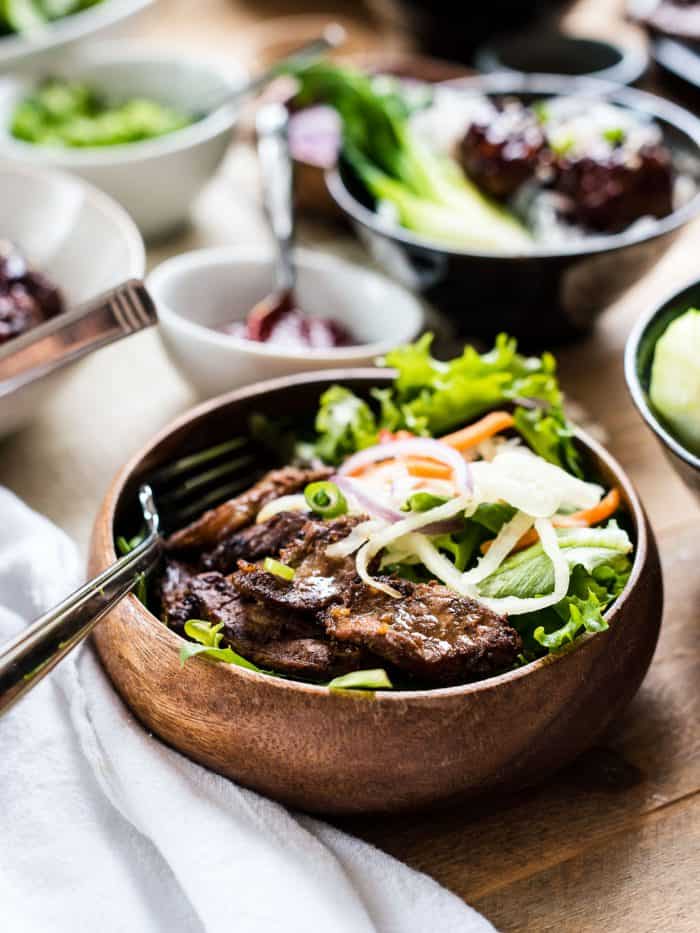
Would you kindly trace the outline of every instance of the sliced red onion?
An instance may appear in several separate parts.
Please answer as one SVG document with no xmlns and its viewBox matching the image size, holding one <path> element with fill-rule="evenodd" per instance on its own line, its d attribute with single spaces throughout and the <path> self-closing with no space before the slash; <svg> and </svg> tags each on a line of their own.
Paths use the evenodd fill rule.
<svg viewBox="0 0 700 933">
<path fill-rule="evenodd" d="M 358 503 L 370 516 L 382 518 L 389 522 L 393 523 L 406 517 L 406 515 L 385 505 L 369 493 L 358 483 L 339 473 L 330 478 L 342 491 L 355 499 Z"/>
<path fill-rule="evenodd" d="M 290 151 L 295 160 L 324 169 L 332 167 L 336 162 L 342 139 L 342 125 L 338 112 L 330 106 L 320 105 L 300 110 L 292 115 L 288 126 Z"/>
<path fill-rule="evenodd" d="M 455 483 L 459 491 L 465 493 L 473 492 L 472 478 L 468 465 L 459 452 L 437 440 L 426 438 L 411 438 L 377 445 L 360 451 L 348 459 L 338 471 L 338 475 L 347 475 L 363 467 L 379 461 L 405 456 L 423 457 L 443 462 L 453 470 Z"/>
<path fill-rule="evenodd" d="M 407 517 L 407 513 L 394 510 L 380 502 L 364 489 L 361 484 L 347 477 L 337 474 L 330 478 L 344 493 L 353 497 L 364 510 L 371 516 L 378 517 L 384 519 L 392 524 Z M 463 520 L 458 518 L 451 518 L 429 524 L 420 529 L 421 533 L 431 535 L 449 534 L 463 530 L 464 526 Z"/>
</svg>

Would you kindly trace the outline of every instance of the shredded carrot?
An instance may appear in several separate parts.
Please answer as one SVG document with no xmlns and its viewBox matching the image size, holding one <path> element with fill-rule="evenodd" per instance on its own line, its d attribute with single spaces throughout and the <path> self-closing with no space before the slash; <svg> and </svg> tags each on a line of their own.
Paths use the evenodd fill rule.
<svg viewBox="0 0 700 933">
<path fill-rule="evenodd" d="M 613 515 L 618 509 L 620 505 L 620 493 L 618 487 L 613 487 L 599 503 L 591 508 L 567 515 L 555 516 L 552 520 L 552 524 L 557 527 L 588 527 L 598 524 Z M 535 529 L 530 529 L 519 540 L 510 553 L 514 553 L 529 547 L 537 542 L 539 537 Z M 482 542 L 481 549 L 482 553 L 486 553 L 491 547 L 493 540 Z"/>
<path fill-rule="evenodd" d="M 450 467 L 443 463 L 429 459 L 417 459 L 413 458 L 405 460 L 405 464 L 409 474 L 415 477 L 445 479 L 449 479 L 453 473 Z"/>
<path fill-rule="evenodd" d="M 476 422 L 464 428 L 440 438 L 441 441 L 458 450 L 463 451 L 475 446 L 494 435 L 514 426 L 514 418 L 510 413 L 503 411 L 495 411 L 488 414 Z"/>
<path fill-rule="evenodd" d="M 620 505 L 620 493 L 618 487 L 613 487 L 601 501 L 590 509 L 564 516 L 555 517 L 553 523 L 559 527 L 593 526 L 600 523 L 615 513 Z"/>
</svg>

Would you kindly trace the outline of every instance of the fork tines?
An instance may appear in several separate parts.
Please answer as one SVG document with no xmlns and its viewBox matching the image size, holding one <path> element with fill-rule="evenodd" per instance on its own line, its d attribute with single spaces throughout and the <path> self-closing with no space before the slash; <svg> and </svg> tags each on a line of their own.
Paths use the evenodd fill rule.
<svg viewBox="0 0 700 933">
<path fill-rule="evenodd" d="M 263 467 L 258 454 L 247 437 L 237 437 L 178 459 L 158 469 L 148 476 L 148 480 L 153 489 L 156 503 L 166 526 L 171 529 L 177 529 L 198 514 L 223 502 L 250 486 L 262 473 Z"/>
</svg>

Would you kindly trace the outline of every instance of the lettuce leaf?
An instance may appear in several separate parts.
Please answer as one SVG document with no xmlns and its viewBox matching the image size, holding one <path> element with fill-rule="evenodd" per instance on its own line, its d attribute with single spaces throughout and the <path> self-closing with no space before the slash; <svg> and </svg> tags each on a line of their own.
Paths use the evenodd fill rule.
<svg viewBox="0 0 700 933">
<path fill-rule="evenodd" d="M 425 334 L 417 342 L 399 347 L 387 354 L 383 362 L 397 371 L 393 387 L 375 390 L 372 395 L 377 404 L 378 414 L 365 402 L 341 386 L 333 386 L 323 395 L 316 423 L 318 435 L 316 452 L 325 462 L 336 463 L 357 450 L 375 443 L 380 429 L 398 430 L 404 429 L 421 436 L 439 436 L 474 419 L 499 405 L 515 404 L 516 425 L 534 451 L 548 460 L 580 476 L 581 470 L 570 427 L 564 415 L 554 359 L 548 352 L 539 357 L 527 357 L 517 352 L 517 342 L 501 333 L 492 350 L 480 355 L 473 346 L 466 346 L 461 356 L 446 362 L 435 359 L 431 354 L 432 334 Z"/>
<path fill-rule="evenodd" d="M 379 428 L 374 414 L 368 404 L 344 387 L 336 385 L 326 390 L 321 399 L 315 425 L 318 435 L 316 446 L 316 453 L 324 462 L 336 464 L 360 449 L 373 445 L 376 441 Z"/>
<path fill-rule="evenodd" d="M 571 567 L 582 566 L 587 573 L 595 578 L 598 572 L 607 577 L 611 572 L 616 580 L 629 575 L 631 561 L 628 555 L 632 549 L 632 544 L 626 532 L 613 520 L 606 527 L 557 529 L 559 544 Z M 487 597 L 498 598 L 509 596 L 528 598 L 550 593 L 554 585 L 554 574 L 551 562 L 544 552 L 540 542 L 507 558 L 496 571 L 484 580 L 479 587 L 480 594 Z M 577 593 L 584 598 L 586 594 Z"/>
<path fill-rule="evenodd" d="M 216 625 L 200 620 L 190 620 L 185 623 L 185 634 L 195 641 L 183 643 L 180 650 L 180 663 L 183 667 L 187 660 L 197 655 L 202 654 L 215 660 L 233 664 L 260 673 L 267 673 L 235 652 L 229 647 L 222 648 L 220 645 L 223 635 L 220 630 L 224 627 L 222 622 Z"/>
</svg>

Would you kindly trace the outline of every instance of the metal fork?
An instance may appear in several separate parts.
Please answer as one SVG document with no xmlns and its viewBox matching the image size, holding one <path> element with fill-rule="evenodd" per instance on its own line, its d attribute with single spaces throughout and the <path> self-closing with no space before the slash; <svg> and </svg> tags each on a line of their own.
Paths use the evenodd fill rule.
<svg viewBox="0 0 700 933">
<path fill-rule="evenodd" d="M 0 347 L 0 399 L 104 346 L 156 323 L 157 317 L 155 306 L 142 281 L 138 279 L 131 279 L 77 307 L 60 314 Z"/>
<path fill-rule="evenodd" d="M 98 622 L 157 566 L 164 549 L 164 534 L 185 524 L 190 517 L 218 504 L 250 485 L 263 471 L 262 460 L 247 438 L 240 437 L 182 458 L 153 472 L 140 488 L 138 496 L 144 525 L 142 540 L 107 569 L 73 593 L 57 606 L 43 615 L 11 641 L 0 648 L 0 714 L 35 686 L 77 645 L 84 640 Z M 153 489 L 161 505 L 160 512 L 156 507 Z"/>
</svg>

